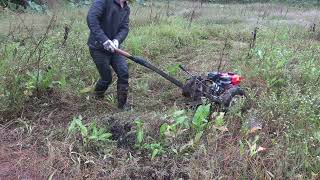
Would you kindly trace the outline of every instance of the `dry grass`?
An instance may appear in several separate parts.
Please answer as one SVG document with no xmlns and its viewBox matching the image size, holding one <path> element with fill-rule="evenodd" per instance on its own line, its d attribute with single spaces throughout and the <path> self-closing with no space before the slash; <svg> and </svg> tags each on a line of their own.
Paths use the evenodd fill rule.
<svg viewBox="0 0 320 180">
<path fill-rule="evenodd" d="M 250 111 L 231 113 L 224 118 L 229 131 L 225 132 L 210 126 L 205 132 L 199 145 L 191 147 L 188 144 L 193 132 L 185 132 L 169 144 L 163 143 L 159 135 L 159 128 L 163 123 L 172 121 L 172 113 L 179 109 L 183 109 L 185 99 L 181 97 L 180 90 L 154 73 L 130 62 L 130 91 L 129 100 L 134 106 L 134 111 L 123 112 L 117 110 L 111 98 L 102 102 L 95 101 L 87 94 L 77 93 L 84 87 L 92 85 L 97 76 L 95 69 L 86 50 L 87 28 L 85 22 L 87 8 L 73 9 L 57 9 L 55 29 L 50 35 L 52 45 L 62 40 L 64 25 L 71 26 L 71 34 L 66 47 L 59 46 L 58 56 L 47 54 L 52 59 L 43 62 L 43 68 L 47 65 L 55 65 L 68 74 L 70 84 L 65 90 L 58 89 L 33 96 L 23 103 L 23 108 L 18 111 L 4 114 L 0 118 L 0 179 L 14 179 L 18 178 L 41 179 L 47 178 L 51 175 L 57 179 L 207 179 L 317 179 L 319 175 L 315 153 L 318 142 L 314 139 L 303 139 L 312 128 L 303 120 L 316 111 L 309 104 L 317 100 L 319 90 L 312 95 L 304 96 L 304 92 L 309 93 L 309 87 L 314 87 L 302 66 L 304 61 L 315 59 L 313 64 L 320 64 L 316 49 L 319 45 L 319 31 L 309 34 L 309 26 L 313 23 L 319 24 L 320 13 L 319 9 L 302 9 L 276 4 L 219 5 L 215 4 L 204 4 L 201 8 L 198 3 L 173 1 L 170 5 L 168 18 L 166 5 L 159 3 L 145 7 L 133 6 L 131 20 L 131 34 L 128 41 L 138 35 L 149 38 L 135 43 L 142 46 L 141 55 L 147 57 L 154 64 L 165 70 L 176 63 L 185 65 L 192 73 L 205 74 L 216 69 L 221 60 L 223 70 L 240 72 L 246 76 L 243 85 L 248 94 Z M 85 124 L 96 121 L 99 126 L 108 128 L 115 123 L 122 125 L 140 118 L 144 121 L 145 141 L 149 143 L 160 141 L 164 144 L 167 152 L 163 155 L 152 160 L 148 152 L 131 148 L 117 148 L 116 141 L 106 144 L 105 152 L 95 151 L 96 146 L 89 150 L 83 147 L 79 136 L 72 138 L 68 137 L 67 128 L 71 118 L 80 114 L 83 116 Z M 35 34 L 35 40 L 38 33 L 44 31 L 49 21 L 49 17 L 45 15 L 26 14 L 20 15 L 7 12 L 1 20 L 1 37 L 6 37 L 7 33 L 20 27 L 30 27 Z M 269 76 L 273 71 L 264 70 L 266 64 L 274 58 L 280 57 L 279 53 L 269 59 L 259 60 L 258 50 L 269 50 L 271 46 L 275 46 L 284 52 L 294 52 L 298 57 L 288 56 L 289 61 L 283 71 L 277 71 L 274 64 L 270 68 L 276 73 L 275 77 L 290 76 L 290 84 L 285 88 L 271 87 Z M 249 118 L 257 118 L 263 125 L 263 130 L 249 134 L 246 124 Z M 178 46 L 168 39 L 164 41 L 169 35 L 179 35 L 174 28 L 181 28 L 187 43 Z M 257 145 L 268 149 L 255 155 L 250 154 L 250 146 L 256 134 L 260 137 Z M 249 45 L 254 27 L 259 27 L 257 45 L 257 49 L 249 50 Z M 170 23 L 172 28 L 164 33 L 145 36 L 140 32 L 157 31 Z M 183 25 L 172 24 L 187 21 L 192 10 L 196 11 L 190 30 Z M 176 77 L 181 80 L 186 80 L 186 75 L 177 71 Z M 107 92 L 115 97 L 115 84 Z M 244 152 L 240 152 L 240 141 L 245 144 Z M 16 39 L 29 31 L 17 32 Z M 297 74 L 291 76 L 292 71 L 285 69 L 291 67 Z M 222 50 L 227 42 L 228 47 L 222 56 Z M 5 39 L 9 43 L 15 39 L 10 37 Z M 309 73 L 313 66 L 305 66 Z M 293 136 L 302 132 L 306 134 L 297 137 Z M 306 145 L 302 144 L 303 140 L 311 143 Z M 299 83 L 304 85 L 300 88 L 295 86 Z M 187 37 L 189 32 L 194 38 Z M 296 129 L 291 125 L 300 125 Z M 189 119 L 193 112 L 189 111 Z M 172 149 L 176 149 L 178 153 L 174 153 Z"/>
</svg>

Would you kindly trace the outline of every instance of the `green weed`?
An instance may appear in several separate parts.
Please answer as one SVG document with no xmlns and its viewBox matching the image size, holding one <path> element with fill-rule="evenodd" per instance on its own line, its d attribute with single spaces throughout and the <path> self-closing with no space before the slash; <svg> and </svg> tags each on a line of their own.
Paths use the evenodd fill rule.
<svg viewBox="0 0 320 180">
<path fill-rule="evenodd" d="M 160 126 L 160 135 L 168 137 L 176 137 L 181 134 L 186 130 L 189 129 L 189 119 L 187 115 L 185 110 L 176 110 L 172 115 L 173 120 L 174 118 L 174 122 L 171 124 L 165 123 Z"/>
<path fill-rule="evenodd" d="M 214 121 L 215 126 L 217 127 L 221 127 L 225 125 L 225 122 L 223 118 L 224 118 L 224 113 L 220 112 L 219 114 Z"/>
<path fill-rule="evenodd" d="M 134 121 L 136 126 L 136 142 L 135 146 L 137 147 L 141 147 L 144 139 L 144 133 L 143 126 L 144 122 L 141 120 L 138 119 Z"/>
<path fill-rule="evenodd" d="M 111 138 L 112 134 L 107 132 L 104 128 L 98 128 L 95 122 L 94 122 L 89 125 L 84 125 L 82 122 L 82 117 L 80 114 L 78 117 L 74 117 L 70 124 L 68 128 L 68 132 L 69 136 L 78 133 L 76 132 L 80 132 L 82 140 L 84 146 L 86 146 L 90 143 L 95 143 L 93 144 L 100 142 L 105 142 L 110 141 L 110 136 Z"/>
<path fill-rule="evenodd" d="M 145 148 L 150 151 L 151 155 L 151 160 L 152 160 L 157 156 L 162 155 L 165 151 L 161 144 L 159 143 L 154 143 L 152 144 L 144 144 L 144 148 Z"/>
<path fill-rule="evenodd" d="M 49 71 L 43 71 L 41 70 L 33 72 L 27 72 L 28 77 L 26 78 L 28 79 L 26 83 L 26 89 L 32 92 L 32 91 L 37 90 L 46 90 L 50 88 L 52 88 L 57 85 L 61 85 L 65 86 L 65 82 L 63 78 L 62 81 L 63 82 L 58 81 L 54 81 L 54 71 L 51 69 L 47 70 Z"/>
<path fill-rule="evenodd" d="M 203 131 L 205 126 L 206 126 L 208 122 L 208 118 L 210 113 L 210 108 L 211 104 L 206 104 L 208 105 L 200 105 L 197 109 L 193 117 L 192 123 L 193 127 L 197 133 L 201 132 Z"/>
</svg>

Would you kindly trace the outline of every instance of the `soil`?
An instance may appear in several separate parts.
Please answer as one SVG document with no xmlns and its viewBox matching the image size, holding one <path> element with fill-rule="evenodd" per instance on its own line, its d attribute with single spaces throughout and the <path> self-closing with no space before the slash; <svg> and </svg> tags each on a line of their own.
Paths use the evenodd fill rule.
<svg viewBox="0 0 320 180">
<path fill-rule="evenodd" d="M 93 116 L 103 108 L 96 108 L 98 107 L 109 108 L 109 105 L 105 103 L 93 100 L 89 102 L 86 100 L 71 94 L 61 93 L 52 90 L 45 92 L 39 92 L 38 94 L 31 96 L 24 102 L 24 106 L 22 109 L 15 112 L 1 112 L 1 116 L 3 120 L 0 125 L 0 145 L 0 180 L 5 179 L 44 179 L 48 178 L 48 172 L 45 171 L 49 169 L 49 167 L 42 163 L 51 161 L 50 153 L 47 145 L 47 141 L 51 140 L 55 142 L 64 141 L 65 135 L 65 130 L 72 118 L 80 112 L 82 112 L 88 116 Z M 64 163 L 61 159 L 51 160 L 59 162 Z M 53 130 L 51 132 L 47 130 Z"/>
<path fill-rule="evenodd" d="M 135 141 L 135 132 L 133 129 L 133 125 L 131 122 L 127 122 L 123 124 L 121 124 L 121 121 L 117 120 L 114 118 L 110 118 L 112 122 L 110 126 L 110 131 L 112 134 L 112 140 L 118 141 L 117 142 L 117 147 L 120 148 L 131 149 L 134 147 Z"/>
</svg>

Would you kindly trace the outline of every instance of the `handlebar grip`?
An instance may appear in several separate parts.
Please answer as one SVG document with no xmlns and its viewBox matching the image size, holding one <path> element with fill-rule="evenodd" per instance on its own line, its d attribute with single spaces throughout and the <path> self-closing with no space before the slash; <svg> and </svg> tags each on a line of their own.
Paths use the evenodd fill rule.
<svg viewBox="0 0 320 180">
<path fill-rule="evenodd" d="M 115 52 L 120 55 L 122 55 L 128 58 L 132 57 L 132 55 L 125 51 L 121 49 L 117 48 L 116 50 L 115 48 Z"/>
</svg>

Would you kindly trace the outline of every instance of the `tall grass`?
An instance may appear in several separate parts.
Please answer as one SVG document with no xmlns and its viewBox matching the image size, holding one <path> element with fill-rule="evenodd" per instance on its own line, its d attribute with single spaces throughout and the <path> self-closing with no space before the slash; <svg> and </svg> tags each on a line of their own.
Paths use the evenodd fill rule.
<svg viewBox="0 0 320 180">
<path fill-rule="evenodd" d="M 233 178 L 258 179 L 274 177 L 279 179 L 298 178 L 315 179 L 320 172 L 319 146 L 320 142 L 320 87 L 320 56 L 319 52 L 320 44 L 317 34 L 319 30 L 312 32 L 309 27 L 319 15 L 319 11 L 306 9 L 300 10 L 295 7 L 271 4 L 229 5 L 203 4 L 203 6 L 188 2 L 171 2 L 169 17 L 162 11 L 167 5 L 157 2 L 155 7 L 132 7 L 131 31 L 123 47 L 132 54 L 145 57 L 153 63 L 181 79 L 185 79 L 177 68 L 177 64 L 184 63 L 187 68 L 199 73 L 216 70 L 216 66 L 220 60 L 227 70 L 234 70 L 246 78 L 242 84 L 249 98 L 248 111 L 232 111 L 226 114 L 218 128 L 218 122 L 210 124 L 197 140 L 197 145 L 192 144 L 190 140 L 191 135 L 183 128 L 178 129 L 181 136 L 174 139 L 161 139 L 159 128 L 161 124 L 167 123 L 167 130 L 172 131 L 169 127 L 175 118 L 171 117 L 172 112 L 183 112 L 184 121 L 192 120 L 193 111 L 177 111 L 183 107 L 181 93 L 167 82 L 151 72 L 130 63 L 130 99 L 136 106 L 134 112 L 120 113 L 109 109 L 102 112 L 115 116 L 116 120 L 111 118 L 112 122 L 125 122 L 137 117 L 144 121 L 145 141 L 150 144 L 149 150 L 161 152 L 162 157 L 152 156 L 153 160 L 149 162 L 146 153 L 115 148 L 105 154 L 95 154 L 94 149 L 82 154 L 71 146 L 66 148 L 67 141 L 61 140 L 67 133 L 60 127 L 53 126 L 43 129 L 37 129 L 41 134 L 38 138 L 46 142 L 48 147 L 64 147 L 55 152 L 50 151 L 50 155 L 60 157 L 62 153 L 67 160 L 61 161 L 71 174 L 86 177 L 85 171 L 89 171 L 93 174 L 104 174 L 126 177 L 143 177 L 146 172 L 163 178 L 168 174 L 173 177 L 199 179 L 222 177 Z M 80 93 L 83 88 L 93 86 L 99 76 L 88 52 L 86 43 L 88 34 L 88 29 L 85 20 L 87 8 L 71 9 L 59 9 L 54 16 L 27 14 L 22 17 L 9 12 L 1 17 L 5 23 L 1 28 L 0 67 L 0 111 L 2 115 L 14 114 L 23 119 L 21 111 L 31 98 L 42 98 L 53 92 L 70 93 L 77 97 L 88 97 Z M 43 119 L 49 119 L 55 112 L 54 106 L 44 118 L 37 118 L 42 111 L 27 117 L 26 121 L 38 128 L 37 122 Z M 249 118 L 258 119 L 263 125 L 260 133 L 252 134 L 247 124 Z M 254 47 L 248 48 L 252 38 L 252 32 L 255 27 L 259 27 Z M 96 110 L 98 124 L 105 125 L 105 114 L 99 114 Z M 196 14 L 191 24 L 187 12 L 195 8 Z M 259 146 L 268 148 L 262 152 L 257 151 Z M 65 41 L 65 29 L 71 29 Z M 53 146 L 49 140 L 56 142 Z M 74 162 L 75 157 L 81 160 Z M 66 170 L 58 168 L 62 173 Z M 161 144 L 156 141 L 169 143 Z M 224 47 L 228 48 L 222 53 Z"/>
</svg>

